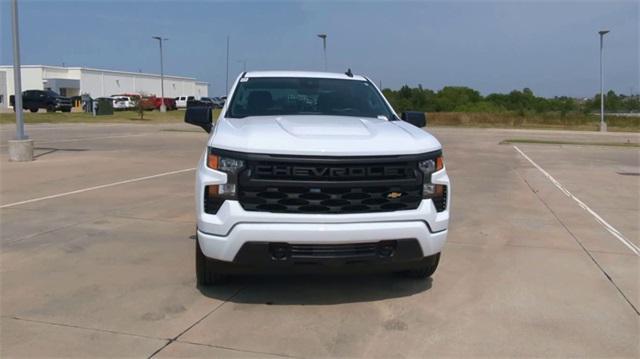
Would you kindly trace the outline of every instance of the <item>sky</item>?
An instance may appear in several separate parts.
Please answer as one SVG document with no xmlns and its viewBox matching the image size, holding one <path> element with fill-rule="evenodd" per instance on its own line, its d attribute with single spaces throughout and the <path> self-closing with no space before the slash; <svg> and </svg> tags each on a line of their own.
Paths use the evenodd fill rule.
<svg viewBox="0 0 640 359">
<path fill-rule="evenodd" d="M 604 29 L 612 30 L 605 38 L 605 88 L 621 93 L 640 93 L 640 0 L 566 1 L 389 1 L 223 2 L 211 1 L 39 1 L 19 0 L 21 58 L 22 64 L 67 65 L 155 73 L 160 71 L 158 42 L 150 37 L 158 35 L 168 38 L 164 54 L 165 74 L 193 77 L 208 82 L 210 96 L 223 95 L 226 85 L 226 38 L 230 37 L 229 83 L 243 70 L 245 60 L 248 70 L 323 70 L 322 40 L 315 36 L 319 33 L 327 33 L 328 71 L 343 72 L 350 68 L 354 73 L 366 75 L 386 88 L 397 89 L 405 84 L 438 90 L 445 86 L 469 86 L 485 94 L 529 87 L 538 96 L 591 96 L 599 91 L 599 41 L 597 30 Z M 11 8 L 9 0 L 0 0 L 0 64 L 12 65 L 11 28 Z"/>
</svg>

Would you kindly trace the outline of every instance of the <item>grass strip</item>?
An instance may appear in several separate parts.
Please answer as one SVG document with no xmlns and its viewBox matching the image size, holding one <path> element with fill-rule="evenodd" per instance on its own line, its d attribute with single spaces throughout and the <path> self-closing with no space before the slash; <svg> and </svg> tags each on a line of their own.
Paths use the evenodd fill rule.
<svg viewBox="0 0 640 359">
<path fill-rule="evenodd" d="M 450 113 L 442 112 L 427 113 L 427 126 L 434 126 L 458 127 L 477 128 L 505 128 L 528 129 L 572 130 L 587 131 L 599 131 L 599 117 L 591 115 L 577 114 L 570 114 L 563 116 L 554 113 L 538 114 L 531 114 L 520 116 L 514 113 L 477 113 L 455 112 Z M 607 115 L 606 118 L 609 132 L 640 132 L 640 117 L 628 117 Z"/>
<path fill-rule="evenodd" d="M 142 124 L 165 123 L 179 123 L 184 122 L 185 110 L 178 110 L 176 111 L 168 111 L 164 113 L 157 111 L 146 111 L 142 120 L 136 111 L 116 111 L 113 115 L 99 116 L 94 117 L 91 113 L 79 112 L 64 113 L 60 112 L 49 113 L 45 112 L 32 113 L 28 112 L 24 112 L 24 119 L 26 124 L 49 123 L 119 123 Z M 0 124 L 15 124 L 15 114 L 12 112 L 0 113 Z M 218 108 L 213 111 L 213 118 L 216 119 L 220 111 Z"/>
</svg>

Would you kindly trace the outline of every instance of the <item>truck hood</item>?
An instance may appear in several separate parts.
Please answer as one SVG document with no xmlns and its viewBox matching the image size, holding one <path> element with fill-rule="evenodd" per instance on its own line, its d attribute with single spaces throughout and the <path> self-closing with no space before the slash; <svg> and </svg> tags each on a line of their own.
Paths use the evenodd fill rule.
<svg viewBox="0 0 640 359">
<path fill-rule="evenodd" d="M 408 123 L 401 121 L 389 121 L 377 118 L 364 118 L 345 116 L 297 116 L 262 116 L 239 118 L 221 118 L 217 123 L 209 142 L 212 147 L 242 152 L 255 153 L 300 155 L 359 156 L 413 154 L 428 152 L 441 149 L 440 143 L 430 134 Z"/>
</svg>

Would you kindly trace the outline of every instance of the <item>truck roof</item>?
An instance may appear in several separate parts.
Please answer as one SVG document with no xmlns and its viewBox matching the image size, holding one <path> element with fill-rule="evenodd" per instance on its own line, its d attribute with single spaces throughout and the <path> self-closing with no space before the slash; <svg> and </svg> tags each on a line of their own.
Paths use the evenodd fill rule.
<svg viewBox="0 0 640 359">
<path fill-rule="evenodd" d="M 244 77 L 254 78 L 265 77 L 277 77 L 290 78 L 294 77 L 307 78 L 318 78 L 337 79 L 352 80 L 367 81 L 363 76 L 357 75 L 349 76 L 343 73 L 320 72 L 306 71 L 250 71 L 245 74 Z"/>
</svg>

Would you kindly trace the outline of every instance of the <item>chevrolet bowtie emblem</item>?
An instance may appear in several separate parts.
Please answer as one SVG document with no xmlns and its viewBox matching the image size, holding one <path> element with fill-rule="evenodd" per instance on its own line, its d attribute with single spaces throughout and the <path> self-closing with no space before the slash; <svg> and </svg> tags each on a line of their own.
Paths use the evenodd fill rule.
<svg viewBox="0 0 640 359">
<path fill-rule="evenodd" d="M 387 198 L 390 199 L 395 199 L 400 198 L 403 194 L 400 192 L 391 192 L 387 194 Z"/>
</svg>

